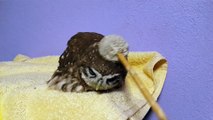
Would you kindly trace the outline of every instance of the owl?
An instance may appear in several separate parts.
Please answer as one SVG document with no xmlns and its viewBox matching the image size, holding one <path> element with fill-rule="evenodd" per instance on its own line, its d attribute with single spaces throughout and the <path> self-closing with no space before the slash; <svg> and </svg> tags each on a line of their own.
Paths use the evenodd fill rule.
<svg viewBox="0 0 213 120">
<path fill-rule="evenodd" d="M 121 86 L 124 82 L 125 77 L 127 73 L 124 67 L 115 55 L 115 51 L 119 51 L 123 53 L 127 58 L 128 50 L 128 45 L 124 42 L 120 36 L 113 35 L 105 36 L 97 33 L 91 32 L 80 32 L 75 35 L 71 37 L 67 44 L 67 47 L 60 57 L 59 60 L 59 65 L 57 69 L 54 73 L 49 81 L 47 81 L 48 88 L 66 92 L 74 92 L 97 91 L 103 91 L 115 89 Z M 123 47 L 117 47 L 121 45 Z"/>
</svg>

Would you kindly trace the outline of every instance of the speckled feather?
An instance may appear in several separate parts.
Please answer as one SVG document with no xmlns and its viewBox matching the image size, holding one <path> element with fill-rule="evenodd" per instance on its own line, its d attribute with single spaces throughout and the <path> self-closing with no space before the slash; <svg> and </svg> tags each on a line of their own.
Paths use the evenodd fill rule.
<svg viewBox="0 0 213 120">
<path fill-rule="evenodd" d="M 63 91 L 78 92 L 86 91 L 91 90 L 99 90 L 99 89 L 89 86 L 82 78 L 82 70 L 88 67 L 94 69 L 99 72 L 102 76 L 119 74 L 119 76 L 122 80 L 119 81 L 119 84 L 114 87 L 108 89 L 112 89 L 117 87 L 121 85 L 126 75 L 126 71 L 120 62 L 112 62 L 103 58 L 99 53 L 98 48 L 98 44 L 100 41 L 104 36 L 100 34 L 96 33 L 86 32 L 81 32 L 71 37 L 67 44 L 67 48 L 66 49 L 60 57 L 59 60 L 59 64 L 58 68 L 52 76 L 50 80 L 47 82 L 49 87 L 50 88 Z"/>
</svg>

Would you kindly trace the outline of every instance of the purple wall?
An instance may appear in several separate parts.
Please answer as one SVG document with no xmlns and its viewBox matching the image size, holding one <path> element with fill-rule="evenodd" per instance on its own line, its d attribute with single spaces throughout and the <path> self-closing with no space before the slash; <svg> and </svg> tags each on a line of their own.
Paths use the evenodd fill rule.
<svg viewBox="0 0 213 120">
<path fill-rule="evenodd" d="M 213 114 L 213 47 L 213 1 L 207 0 L 182 0 L 168 1 L 164 0 L 160 1 L 136 0 L 130 2 L 122 0 L 113 1 L 103 0 L 93 0 L 89 2 L 85 0 L 74 0 L 70 1 L 66 0 L 62 1 L 33 0 L 30 2 L 27 0 L 0 0 L 0 61 L 7 60 L 11 60 L 17 53 L 25 54 L 34 57 L 49 55 L 60 55 L 65 48 L 67 40 L 74 34 L 80 31 L 93 31 L 105 34 L 119 34 L 125 37 L 130 45 L 132 51 L 157 51 L 161 53 L 168 59 L 169 65 L 168 74 L 163 91 L 160 97 L 159 102 L 171 120 L 213 120 Z M 151 111 L 146 118 L 153 120 L 157 118 Z"/>
</svg>

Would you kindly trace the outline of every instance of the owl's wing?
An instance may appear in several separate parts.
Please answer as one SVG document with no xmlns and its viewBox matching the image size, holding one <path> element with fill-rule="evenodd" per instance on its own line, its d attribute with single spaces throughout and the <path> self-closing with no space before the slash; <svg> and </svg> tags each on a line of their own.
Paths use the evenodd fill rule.
<svg viewBox="0 0 213 120">
<path fill-rule="evenodd" d="M 75 60 L 73 59 L 75 59 L 74 54 L 70 49 L 68 46 L 59 58 L 59 62 L 58 71 L 64 71 L 68 69 L 66 69 L 69 64 L 73 64 Z"/>
</svg>

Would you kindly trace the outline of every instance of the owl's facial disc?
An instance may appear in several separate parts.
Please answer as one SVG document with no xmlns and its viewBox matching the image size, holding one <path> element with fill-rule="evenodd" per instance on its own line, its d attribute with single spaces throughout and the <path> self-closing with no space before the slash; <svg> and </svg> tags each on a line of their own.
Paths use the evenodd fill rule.
<svg viewBox="0 0 213 120">
<path fill-rule="evenodd" d="M 129 55 L 128 54 L 128 45 L 122 37 L 117 35 L 109 35 L 107 36 L 106 36 L 100 41 L 99 46 L 99 52 L 103 58 L 107 59 L 105 60 L 114 61 L 118 61 L 117 54 L 117 53 L 121 53 L 125 56 Z"/>
<path fill-rule="evenodd" d="M 103 76 L 97 71 L 93 68 L 87 67 L 86 68 L 82 68 L 81 73 L 81 77 L 85 82 L 86 84 L 96 90 L 106 90 L 116 87 L 122 80 L 121 76 L 119 75 L 121 74 L 111 74 Z"/>
</svg>

